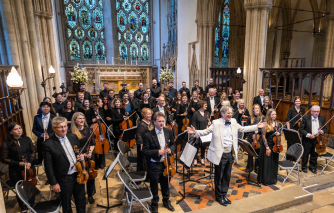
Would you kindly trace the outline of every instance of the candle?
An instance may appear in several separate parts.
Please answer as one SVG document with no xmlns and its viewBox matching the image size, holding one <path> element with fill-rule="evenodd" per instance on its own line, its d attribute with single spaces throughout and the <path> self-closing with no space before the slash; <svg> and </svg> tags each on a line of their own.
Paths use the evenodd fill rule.
<svg viewBox="0 0 334 213">
<path fill-rule="evenodd" d="M 125 66 L 126 64 L 126 57 L 125 59 Z"/>
<path fill-rule="evenodd" d="M 62 84 L 64 84 L 64 80 L 62 80 Z"/>
<path fill-rule="evenodd" d="M 136 67 L 137 65 L 138 59 L 137 61 L 136 59 Z"/>
<path fill-rule="evenodd" d="M 97 60 L 97 64 L 99 65 L 99 60 Z"/>
</svg>

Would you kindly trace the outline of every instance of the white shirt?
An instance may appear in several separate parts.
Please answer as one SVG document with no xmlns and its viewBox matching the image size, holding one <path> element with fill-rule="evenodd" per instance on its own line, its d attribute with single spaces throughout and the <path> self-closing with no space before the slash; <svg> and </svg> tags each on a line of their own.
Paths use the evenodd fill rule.
<svg viewBox="0 0 334 213">
<path fill-rule="evenodd" d="M 49 113 L 46 115 L 42 114 L 42 117 L 43 129 L 47 129 L 48 127 L 50 117 L 50 113 Z"/>
<path fill-rule="evenodd" d="M 159 130 L 155 128 L 155 129 L 157 136 L 160 146 L 160 149 L 165 149 L 165 143 L 166 143 L 163 129 Z M 165 155 L 163 155 L 160 160 L 160 162 L 164 162 L 163 161 L 165 157 Z M 155 160 L 151 158 L 152 163 L 153 162 L 157 162 Z"/>
<path fill-rule="evenodd" d="M 68 175 L 70 175 L 76 172 L 77 172 L 75 165 L 77 162 L 75 154 L 72 146 L 67 137 L 66 135 L 64 138 L 63 138 L 56 135 L 56 136 L 59 140 L 66 154 L 67 158 L 70 163 L 69 172 L 68 170 Z"/>
<path fill-rule="evenodd" d="M 311 134 L 315 136 L 319 131 L 319 121 L 318 117 L 316 118 L 313 117 L 313 115 L 311 115 L 311 119 L 312 133 L 309 133 L 305 136 L 309 138 Z"/>
<path fill-rule="evenodd" d="M 159 112 L 162 112 L 165 116 L 165 108 L 163 107 L 161 107 L 158 105 Z M 165 117 L 165 121 L 164 128 L 166 126 L 166 122 L 167 120 Z"/>
<path fill-rule="evenodd" d="M 260 96 L 262 106 L 263 104 L 264 106 L 264 96 Z"/>
<path fill-rule="evenodd" d="M 225 123 L 226 122 L 224 118 L 222 116 L 223 122 L 224 120 L 224 126 L 225 124 L 223 131 L 224 138 L 223 139 L 223 146 L 226 147 L 232 147 L 233 143 L 232 134 L 231 124 L 228 125 L 226 124 Z"/>
<path fill-rule="evenodd" d="M 214 97 L 210 97 L 211 113 L 212 116 L 214 113 L 214 108 L 215 104 Z"/>
</svg>

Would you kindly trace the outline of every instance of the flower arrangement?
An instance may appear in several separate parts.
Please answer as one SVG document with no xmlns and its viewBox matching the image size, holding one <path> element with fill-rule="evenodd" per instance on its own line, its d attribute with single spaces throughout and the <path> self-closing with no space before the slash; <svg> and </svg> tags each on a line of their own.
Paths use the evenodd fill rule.
<svg viewBox="0 0 334 213">
<path fill-rule="evenodd" d="M 71 72 L 71 78 L 72 76 L 71 80 L 75 83 L 87 83 L 88 81 L 88 76 L 84 68 L 82 70 L 81 67 L 80 68 L 78 63 L 75 67 L 74 65 L 74 72 Z"/>
<path fill-rule="evenodd" d="M 172 81 L 174 80 L 174 76 L 171 68 L 169 68 L 168 63 L 165 69 L 161 69 L 160 75 L 159 78 L 160 82 L 165 82 L 169 83 L 167 82 Z"/>
</svg>

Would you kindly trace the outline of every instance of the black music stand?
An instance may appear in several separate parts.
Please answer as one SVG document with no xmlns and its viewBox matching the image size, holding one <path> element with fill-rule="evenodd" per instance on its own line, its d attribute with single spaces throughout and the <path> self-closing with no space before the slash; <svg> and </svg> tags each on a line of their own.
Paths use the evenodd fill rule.
<svg viewBox="0 0 334 213">
<path fill-rule="evenodd" d="M 258 156 L 254 149 L 248 141 L 239 138 L 238 140 L 241 148 L 248 153 L 248 156 L 252 156 L 256 159 L 254 160 L 258 159 Z M 243 184 L 238 185 L 238 188 L 242 187 L 247 184 L 249 185 L 258 186 L 256 187 L 261 187 L 260 184 L 254 182 L 250 180 L 250 175 L 251 171 L 249 169 L 248 175 L 247 179 L 246 177 L 247 182 Z"/>
<path fill-rule="evenodd" d="M 137 130 L 137 126 L 134 126 L 134 127 L 124 130 L 122 136 L 121 141 L 125 142 L 135 139 Z M 128 154 L 127 152 L 127 156 L 128 158 Z"/>
<path fill-rule="evenodd" d="M 107 200 L 107 206 L 101 205 L 102 204 L 97 204 L 97 206 L 102 208 L 106 208 L 106 212 L 110 211 L 108 210 L 115 207 L 123 205 L 122 204 L 122 202 L 114 205 L 112 206 L 110 206 L 109 201 L 108 184 L 108 177 L 111 172 L 118 162 L 119 155 L 119 153 L 113 162 L 108 168 L 103 177 L 102 180 L 106 180 L 106 184 Z"/>
<path fill-rule="evenodd" d="M 211 183 L 211 187 L 214 191 L 214 184 L 212 178 L 213 180 L 213 176 L 214 172 L 213 174 L 214 167 L 212 162 L 210 160 L 209 163 L 210 161 L 209 169 L 211 170 L 207 171 L 209 170 L 204 170 L 205 173 L 209 173 L 209 175 L 204 176 L 196 180 L 196 182 L 201 183 L 205 183 L 200 180 L 204 179 L 210 179 Z M 210 142 L 202 142 L 202 147 L 208 147 L 210 144 Z"/>
<path fill-rule="evenodd" d="M 294 143 L 299 143 L 301 144 L 300 136 L 298 132 L 298 131 L 291 129 L 289 129 L 283 128 L 283 132 L 286 140 L 288 141 L 292 141 Z"/>
<path fill-rule="evenodd" d="M 176 172 L 179 173 L 181 172 L 178 172 L 178 167 L 177 165 L 178 165 L 177 161 L 178 163 L 178 159 L 177 156 L 178 158 L 177 146 L 179 145 L 183 146 L 181 144 L 183 143 L 186 135 L 187 131 L 185 131 L 177 135 L 177 137 L 174 143 L 175 143 L 176 150 Z"/>
</svg>

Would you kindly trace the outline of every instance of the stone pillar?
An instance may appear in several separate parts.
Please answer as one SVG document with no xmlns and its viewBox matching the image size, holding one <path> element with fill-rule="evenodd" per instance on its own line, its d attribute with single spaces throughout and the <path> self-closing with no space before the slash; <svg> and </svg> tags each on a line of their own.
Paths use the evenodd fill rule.
<svg viewBox="0 0 334 213">
<path fill-rule="evenodd" d="M 324 59 L 324 67 L 334 67 L 334 35 L 333 37 L 334 31 L 334 15 L 332 14 L 328 16 L 327 15 L 328 22 L 326 34 L 326 49 Z M 332 84 L 332 77 L 330 76 L 328 76 L 325 81 L 324 90 L 324 97 L 329 97 L 331 96 Z"/>
<path fill-rule="evenodd" d="M 210 68 L 213 64 L 214 48 L 213 50 L 214 42 L 214 30 L 218 23 L 218 18 L 221 7 L 222 1 L 220 0 L 209 0 L 211 1 L 203 0 L 197 0 L 197 14 L 196 21 L 198 30 L 199 52 L 199 80 L 200 85 L 205 86 L 210 78 Z"/>
<path fill-rule="evenodd" d="M 259 89 L 261 88 L 262 76 L 259 69 L 265 67 L 266 45 L 267 40 L 268 20 L 268 15 L 270 10 L 272 6 L 272 0 L 245 0 L 244 7 L 246 11 L 246 29 L 245 46 L 244 69 L 244 78 L 246 82 L 243 86 L 243 98 L 245 99 L 245 103 L 249 103 L 250 99 L 257 95 Z"/>
</svg>

